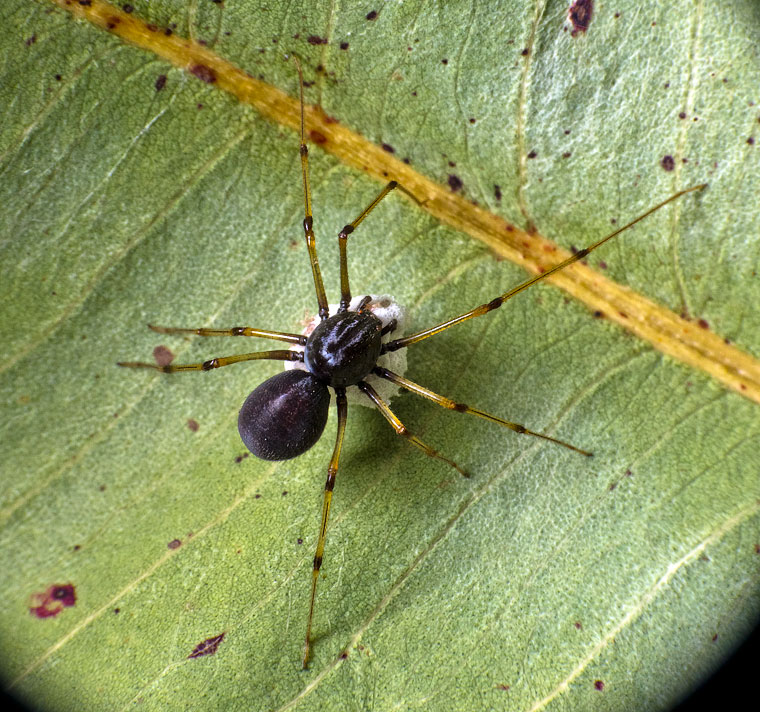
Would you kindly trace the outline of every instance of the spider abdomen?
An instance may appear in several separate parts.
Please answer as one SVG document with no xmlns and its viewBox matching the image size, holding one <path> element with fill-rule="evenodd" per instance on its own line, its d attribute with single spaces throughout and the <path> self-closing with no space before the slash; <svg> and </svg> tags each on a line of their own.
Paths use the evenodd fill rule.
<svg viewBox="0 0 760 712">
<path fill-rule="evenodd" d="M 368 312 L 354 312 L 346 311 L 325 319 L 317 326 L 309 337 L 304 352 L 304 361 L 310 373 L 322 382 L 330 386 L 341 388 L 356 384 L 368 375 L 375 366 L 381 351 L 382 321 Z"/>
<path fill-rule="evenodd" d="M 288 370 L 277 374 L 263 382 L 248 396 L 239 413 L 238 426 L 240 435 L 247 448 L 259 458 L 272 461 L 290 459 L 301 455 L 313 446 L 321 436 L 326 424 L 330 400 L 330 394 L 326 385 L 308 372 L 301 370 Z"/>
</svg>

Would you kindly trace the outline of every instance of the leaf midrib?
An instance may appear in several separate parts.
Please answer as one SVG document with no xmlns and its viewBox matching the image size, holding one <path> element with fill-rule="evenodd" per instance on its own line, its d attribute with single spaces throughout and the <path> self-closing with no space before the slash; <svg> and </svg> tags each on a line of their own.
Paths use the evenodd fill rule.
<svg viewBox="0 0 760 712">
<path fill-rule="evenodd" d="M 580 263 L 576 263 L 547 278 L 550 282 L 660 351 L 714 378 L 724 386 L 760 404 L 760 360 L 725 342 L 722 337 L 618 284 Z M 307 133 L 318 132 L 324 139 L 318 146 L 345 164 L 385 182 L 392 176 L 416 197 L 418 206 L 440 221 L 483 242 L 498 254 L 534 273 L 539 273 L 569 257 L 569 253 L 541 235 L 527 233 L 419 173 L 378 146 L 325 114 L 320 107 L 308 106 L 305 119 Z M 207 81 L 256 109 L 264 118 L 297 131 L 300 123 L 299 101 L 267 83 L 251 76 L 207 47 L 175 34 L 167 35 L 159 28 L 102 0 L 92 0 L 88 6 L 61 0 L 51 1 L 78 17 L 195 75 L 204 75 Z"/>
</svg>

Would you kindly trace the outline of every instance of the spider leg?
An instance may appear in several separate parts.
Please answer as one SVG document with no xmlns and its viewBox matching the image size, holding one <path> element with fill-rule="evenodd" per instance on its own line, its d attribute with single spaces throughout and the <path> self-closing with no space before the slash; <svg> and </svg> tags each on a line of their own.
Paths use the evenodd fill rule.
<svg viewBox="0 0 760 712">
<path fill-rule="evenodd" d="M 304 89 L 303 74 L 300 62 L 297 57 L 293 56 L 299 76 L 300 102 L 300 135 L 301 139 L 300 150 L 304 196 L 304 214 L 303 227 L 312 270 L 319 310 L 319 316 L 323 320 L 329 316 L 329 309 L 316 249 L 316 240 L 314 235 L 308 160 L 308 149 L 305 138 L 304 119 Z"/>
<path fill-rule="evenodd" d="M 315 603 L 316 589 L 323 558 L 330 507 L 345 431 L 347 419 L 347 402 L 344 388 L 335 388 L 338 413 L 338 423 L 336 441 L 331 459 L 328 467 L 327 478 L 324 490 L 322 515 L 317 545 L 313 563 L 311 593 L 305 640 L 305 649 L 303 659 L 303 669 L 307 668 L 309 663 L 311 642 L 311 633 Z"/>
<path fill-rule="evenodd" d="M 411 433 L 391 410 L 388 404 L 380 397 L 372 386 L 364 381 L 360 381 L 357 385 L 361 391 L 366 394 L 398 434 L 402 436 L 429 456 L 440 460 L 446 463 L 455 469 L 464 477 L 469 477 L 469 474 L 453 461 L 445 457 Z"/>
<path fill-rule="evenodd" d="M 193 334 L 206 337 L 213 336 L 239 336 L 264 338 L 296 344 L 305 345 L 307 337 L 303 335 L 274 331 L 258 329 L 251 327 L 235 327 L 228 329 L 186 328 L 167 327 L 148 324 L 149 328 L 156 333 L 173 334 Z"/>
<path fill-rule="evenodd" d="M 353 222 L 346 225 L 340 232 L 338 238 L 339 242 L 340 264 L 341 298 L 339 309 L 339 313 L 347 311 L 351 300 L 351 293 L 349 283 L 346 248 L 348 235 L 352 233 L 355 229 L 364 219 L 379 203 L 379 202 L 399 185 L 395 180 L 391 180 Z"/>
<path fill-rule="evenodd" d="M 421 341 L 464 321 L 480 316 L 500 307 L 506 301 L 540 281 L 561 270 L 575 262 L 584 258 L 591 252 L 612 238 L 631 227 L 672 201 L 690 192 L 703 189 L 707 184 L 702 184 L 679 191 L 622 227 L 616 230 L 590 246 L 580 250 L 565 260 L 538 275 L 534 276 L 498 297 L 467 312 L 428 329 L 386 343 L 383 349 L 383 353 L 397 350 Z"/>
<path fill-rule="evenodd" d="M 117 365 L 128 368 L 145 368 L 157 370 L 166 373 L 189 371 L 207 371 L 244 361 L 259 360 L 303 361 L 303 353 L 289 350 L 273 350 L 271 351 L 256 352 L 223 357 L 217 357 L 200 363 L 184 364 L 175 364 L 162 365 L 143 362 L 118 362 Z"/>
<path fill-rule="evenodd" d="M 463 403 L 459 403 L 438 394 L 382 367 L 375 367 L 373 373 L 407 390 L 430 400 L 445 408 L 459 412 L 471 414 L 499 424 L 512 430 L 517 433 L 535 436 L 562 446 L 586 456 L 592 456 L 593 453 L 578 448 L 568 443 L 541 433 L 529 430 L 523 425 L 505 420 L 481 410 L 469 406 Z"/>
</svg>

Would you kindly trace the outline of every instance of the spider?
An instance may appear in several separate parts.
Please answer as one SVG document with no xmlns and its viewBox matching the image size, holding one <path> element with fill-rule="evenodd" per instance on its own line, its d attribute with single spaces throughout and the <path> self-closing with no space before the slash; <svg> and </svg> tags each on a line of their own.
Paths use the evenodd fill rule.
<svg viewBox="0 0 760 712">
<path fill-rule="evenodd" d="M 466 477 L 467 473 L 457 464 L 426 444 L 403 424 L 368 379 L 374 376 L 430 400 L 447 409 L 480 417 L 518 433 L 538 437 L 588 457 L 591 453 L 565 442 L 438 394 L 381 365 L 380 360 L 467 320 L 482 316 L 502 306 L 507 300 L 553 274 L 582 259 L 612 238 L 684 194 L 704 188 L 703 184 L 679 191 L 622 227 L 549 269 L 529 279 L 490 301 L 439 324 L 407 336 L 389 338 L 399 325 L 395 318 L 384 323 L 373 313 L 371 296 L 352 301 L 347 264 L 347 239 L 382 200 L 397 188 L 417 200 L 393 179 L 389 182 L 355 220 L 344 227 L 338 235 L 340 274 L 340 302 L 335 313 L 331 315 L 318 260 L 313 224 L 308 154 L 304 126 L 304 81 L 300 62 L 294 57 L 298 73 L 300 96 L 300 153 L 304 200 L 303 228 L 317 297 L 319 325 L 308 335 L 244 327 L 220 329 L 149 326 L 154 332 L 166 334 L 194 334 L 200 336 L 239 336 L 263 338 L 292 344 L 290 349 L 272 350 L 218 357 L 200 363 L 159 365 L 141 362 L 118 362 L 121 367 L 154 369 L 166 373 L 212 370 L 240 362 L 265 359 L 294 362 L 301 367 L 283 371 L 265 381 L 250 393 L 239 412 L 238 427 L 241 438 L 251 453 L 264 460 L 276 461 L 294 458 L 303 454 L 320 439 L 327 421 L 332 388 L 337 406 L 337 436 L 327 471 L 318 539 L 312 569 L 311 589 L 302 666 L 307 669 L 311 653 L 311 634 L 319 572 L 322 566 L 330 508 L 347 422 L 347 389 L 355 387 L 375 406 L 396 432 L 429 456 L 444 462 Z"/>
</svg>

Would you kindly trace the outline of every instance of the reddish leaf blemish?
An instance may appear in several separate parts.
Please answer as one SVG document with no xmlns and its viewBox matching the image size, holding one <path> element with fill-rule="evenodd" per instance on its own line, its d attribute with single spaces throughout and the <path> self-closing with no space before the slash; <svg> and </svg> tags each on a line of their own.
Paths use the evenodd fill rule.
<svg viewBox="0 0 760 712">
<path fill-rule="evenodd" d="M 159 345 L 153 349 L 153 356 L 158 366 L 165 366 L 170 364 L 175 357 L 172 351 L 163 345 Z"/>
<path fill-rule="evenodd" d="M 190 73 L 206 83 L 215 83 L 217 78 L 214 70 L 206 65 L 202 64 L 194 64 L 189 69 Z"/>
<path fill-rule="evenodd" d="M 595 689 L 599 691 L 603 691 L 604 689 L 604 682 L 601 680 L 595 680 L 594 685 Z"/>
<path fill-rule="evenodd" d="M 448 174 L 448 184 L 452 192 L 456 192 L 462 189 L 463 183 L 461 179 L 457 175 L 453 174 Z"/>
<path fill-rule="evenodd" d="M 661 160 L 661 164 L 662 168 L 666 171 L 670 171 L 674 170 L 675 162 L 673 156 L 669 155 L 665 155 Z"/>
<path fill-rule="evenodd" d="M 182 543 L 181 540 L 177 539 L 174 539 L 167 544 L 167 546 L 170 550 L 174 550 L 179 549 Z"/>
<path fill-rule="evenodd" d="M 571 36 L 575 37 L 580 33 L 584 33 L 588 30 L 593 14 L 593 0 L 574 0 L 568 10 L 568 19 L 574 28 L 571 32 Z"/>
<path fill-rule="evenodd" d="M 309 130 L 309 136 L 312 142 L 316 144 L 325 144 L 328 140 L 326 136 L 325 136 L 320 132 L 316 130 Z"/>
<path fill-rule="evenodd" d="M 75 586 L 68 582 L 67 584 L 56 584 L 52 585 L 44 592 L 36 593 L 32 595 L 32 606 L 30 606 L 30 613 L 39 618 L 45 618 L 57 616 L 64 608 L 74 606 L 76 602 Z"/>
<path fill-rule="evenodd" d="M 196 646 L 188 657 L 188 659 L 192 659 L 215 654 L 226 634 L 224 632 L 216 636 L 207 639 L 201 642 Z"/>
<path fill-rule="evenodd" d="M 188 428 L 193 432 L 197 432 L 199 430 L 199 426 L 198 422 L 193 419 L 188 419 L 187 424 Z"/>
</svg>

